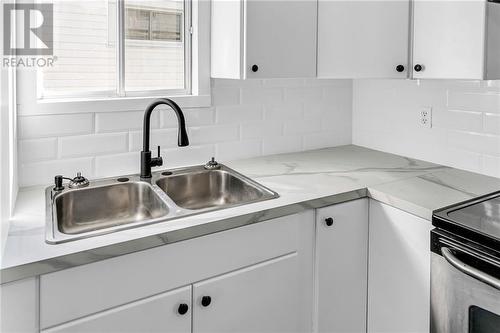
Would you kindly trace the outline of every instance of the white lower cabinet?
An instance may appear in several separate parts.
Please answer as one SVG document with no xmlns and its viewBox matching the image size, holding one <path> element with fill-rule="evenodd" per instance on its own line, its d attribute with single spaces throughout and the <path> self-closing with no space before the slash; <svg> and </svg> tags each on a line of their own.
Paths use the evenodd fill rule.
<svg viewBox="0 0 500 333">
<path fill-rule="evenodd" d="M 367 262 L 368 222 L 368 199 L 357 200 L 319 209 L 316 215 L 316 248 L 318 311 L 318 316 L 317 320 L 318 332 L 330 333 L 353 332 L 366 332 Z"/>
<path fill-rule="evenodd" d="M 43 333 L 54 332 L 167 332 L 310 332 L 312 327 L 312 289 L 314 222 L 314 210 L 304 212 L 172 244 L 40 276 L 40 322 Z"/>
<path fill-rule="evenodd" d="M 399 332 L 425 333 L 429 331 L 430 265 L 430 222 L 373 200 L 358 199 L 314 210 L 307 211 L 176 243 L 72 268 L 1 286 L 2 308 L 2 332 L 92 332 L 165 332 L 188 333 L 263 332 L 378 333 Z"/>
<path fill-rule="evenodd" d="M 30 278 L 0 285 L 0 332 L 5 333 L 9 333 L 13 332 L 20 333 L 33 333 L 38 331 L 38 283 L 37 278 Z"/>
<path fill-rule="evenodd" d="M 293 253 L 258 265 L 253 266 L 198 283 L 193 285 L 193 298 L 194 302 L 193 319 L 193 332 L 199 333 L 266 332 L 305 332 L 307 323 L 301 323 L 300 303 L 299 264 L 297 253 Z"/>
<path fill-rule="evenodd" d="M 76 332 L 81 333 L 110 332 L 151 332 L 174 333 L 187 333 L 191 332 L 191 286 L 185 287 L 137 301 L 105 311 L 49 329 L 42 331 L 48 333 Z"/>
<path fill-rule="evenodd" d="M 432 227 L 431 222 L 371 199 L 370 204 L 369 239 L 368 310 L 368 333 L 389 332 L 405 333 L 403 332 L 420 333 L 429 332 L 430 300 L 430 231 Z"/>
</svg>

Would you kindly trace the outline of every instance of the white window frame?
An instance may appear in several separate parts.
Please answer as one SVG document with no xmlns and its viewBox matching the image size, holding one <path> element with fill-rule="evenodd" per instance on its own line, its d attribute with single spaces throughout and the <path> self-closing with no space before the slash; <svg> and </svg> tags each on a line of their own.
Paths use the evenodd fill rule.
<svg viewBox="0 0 500 333">
<path fill-rule="evenodd" d="M 15 91 L 16 83 L 16 71 L 12 68 L 0 68 L 0 250 L 4 246 L 8 231 L 9 221 L 14 211 L 14 207 L 18 191 L 17 174 L 17 125 L 16 102 L 16 95 Z M 3 25 L 0 25 L 0 42 L 3 46 Z M 3 17 L 3 5 L 0 9 L 0 17 Z M 14 22 L 12 25 L 15 34 L 16 25 L 14 16 Z"/>
<path fill-rule="evenodd" d="M 190 46 L 191 60 L 189 68 L 190 81 L 189 94 L 185 90 L 176 92 L 172 90 L 164 91 L 160 90 L 144 92 L 129 92 L 120 94 L 116 97 L 106 96 L 85 96 L 73 98 L 40 98 L 37 92 L 38 80 L 37 71 L 22 69 L 17 70 L 18 83 L 17 87 L 18 107 L 18 115 L 30 115 L 84 113 L 143 110 L 147 104 L 156 98 L 161 97 L 171 98 L 182 107 L 211 107 L 210 84 L 210 0 L 190 0 L 191 10 L 191 25 L 192 29 Z M 118 38 L 124 38 L 125 33 L 122 28 Z M 117 75 L 124 75 L 124 61 L 122 68 Z M 123 11 L 125 6 L 116 6 Z M 117 52 L 117 55 L 123 55 L 123 52 Z M 119 43 L 123 48 L 125 43 Z M 119 80 L 123 84 L 124 80 Z M 120 91 L 124 91 L 122 86 Z"/>
</svg>

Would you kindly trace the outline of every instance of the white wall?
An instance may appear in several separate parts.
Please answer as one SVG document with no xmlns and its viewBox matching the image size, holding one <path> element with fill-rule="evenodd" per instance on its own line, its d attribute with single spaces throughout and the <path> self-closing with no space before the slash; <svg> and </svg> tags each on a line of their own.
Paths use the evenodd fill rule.
<svg viewBox="0 0 500 333">
<path fill-rule="evenodd" d="M 185 109 L 191 146 L 184 148 L 176 148 L 177 138 L 176 121 L 173 112 L 166 109 L 155 112 L 152 118 L 152 150 L 158 144 L 162 146 L 165 167 L 171 167 L 204 163 L 213 155 L 222 162 L 231 160 L 270 154 L 349 144 L 351 139 L 352 80 L 289 79 L 285 80 L 212 80 L 212 108 Z M 55 115 L 18 116 L 19 186 L 26 186 L 52 183 L 54 175 L 61 174 L 72 176 L 78 171 L 91 178 L 111 176 L 139 172 L 139 152 L 142 147 L 142 129 L 143 110 L 126 112 L 90 113 Z"/>
<path fill-rule="evenodd" d="M 353 84 L 353 143 L 359 145 L 451 166 L 493 176 L 500 177 L 500 81 L 458 81 L 428 80 L 419 81 L 389 80 L 355 80 Z M 419 124 L 420 108 L 427 106 L 433 107 L 433 121 L 432 128 L 426 128 Z"/>
</svg>

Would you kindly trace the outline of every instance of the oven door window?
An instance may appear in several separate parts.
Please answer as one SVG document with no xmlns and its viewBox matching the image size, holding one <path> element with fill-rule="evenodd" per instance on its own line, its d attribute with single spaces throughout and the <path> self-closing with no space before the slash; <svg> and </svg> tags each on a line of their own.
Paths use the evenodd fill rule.
<svg viewBox="0 0 500 333">
<path fill-rule="evenodd" d="M 476 306 L 471 306 L 469 309 L 469 333 L 500 333 L 500 316 L 496 314 Z"/>
</svg>

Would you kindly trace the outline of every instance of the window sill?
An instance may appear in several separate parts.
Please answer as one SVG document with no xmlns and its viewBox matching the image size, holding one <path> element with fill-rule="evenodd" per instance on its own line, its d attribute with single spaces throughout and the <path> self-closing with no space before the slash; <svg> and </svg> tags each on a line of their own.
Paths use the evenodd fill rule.
<svg viewBox="0 0 500 333">
<path fill-rule="evenodd" d="M 17 111 L 18 115 L 41 115 L 62 114 L 85 113 L 95 113 L 121 111 L 135 111 L 144 110 L 149 103 L 161 96 L 153 97 L 135 97 L 113 98 L 89 98 L 67 99 L 45 99 L 39 100 L 34 104 L 20 104 Z M 173 96 L 169 97 L 177 103 L 182 108 L 199 108 L 211 106 L 211 95 L 183 95 L 181 96 Z"/>
</svg>

